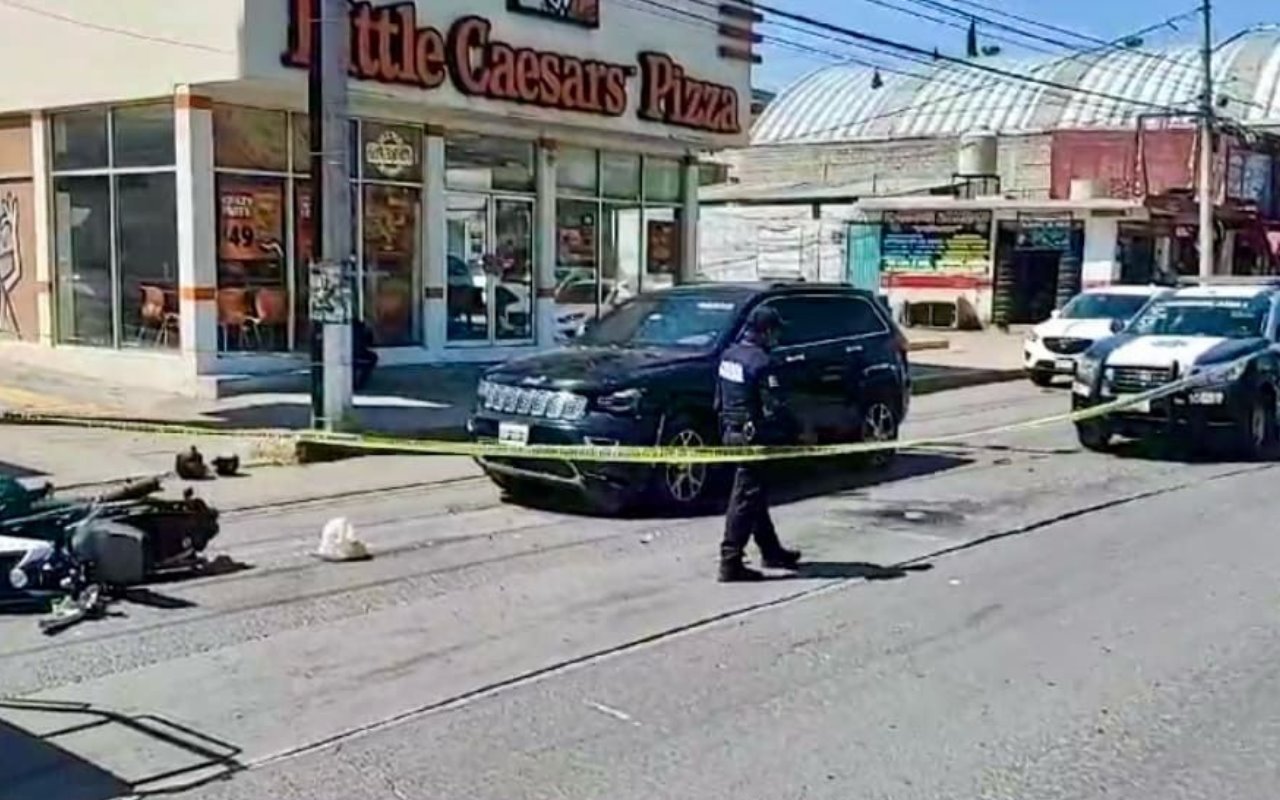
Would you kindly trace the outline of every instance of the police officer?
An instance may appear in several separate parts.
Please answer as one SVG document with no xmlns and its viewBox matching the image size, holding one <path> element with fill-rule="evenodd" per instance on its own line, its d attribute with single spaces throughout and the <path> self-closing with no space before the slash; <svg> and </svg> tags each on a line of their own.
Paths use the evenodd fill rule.
<svg viewBox="0 0 1280 800">
<path fill-rule="evenodd" d="M 782 444 L 795 441 L 798 427 L 784 400 L 779 383 L 770 363 L 769 351 L 774 345 L 783 325 L 780 315 L 772 307 L 762 306 L 751 311 L 741 339 L 726 349 L 719 364 L 716 403 L 724 444 L 731 446 Z M 727 512 L 724 538 L 721 546 L 719 578 L 721 582 L 755 581 L 764 578 L 761 573 L 745 566 L 743 559 L 746 546 L 753 535 L 765 566 L 782 569 L 795 569 L 802 553 L 782 547 L 771 518 L 760 462 L 744 462 L 737 466 Z"/>
</svg>

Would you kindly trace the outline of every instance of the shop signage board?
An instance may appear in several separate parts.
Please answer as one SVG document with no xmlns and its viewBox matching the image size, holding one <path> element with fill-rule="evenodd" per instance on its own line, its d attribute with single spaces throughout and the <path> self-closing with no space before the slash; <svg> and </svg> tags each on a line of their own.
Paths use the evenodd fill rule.
<svg viewBox="0 0 1280 800">
<path fill-rule="evenodd" d="M 952 272 L 986 272 L 990 267 L 990 257 L 992 216 L 990 211 L 887 211 L 883 214 L 880 246 L 882 267 L 885 271 L 896 272 L 945 271 Z"/>
<path fill-rule="evenodd" d="M 505 41 L 495 33 L 491 19 L 469 13 L 439 26 L 423 23 L 413 2 L 379 5 L 354 1 L 350 3 L 351 53 L 350 75 L 355 79 L 430 91 L 448 84 L 463 96 L 605 117 L 620 118 L 632 108 L 637 119 L 713 134 L 732 135 L 742 133 L 740 99 L 735 88 L 697 78 L 669 54 L 642 49 L 630 60 L 608 61 Z M 288 44 L 280 59 L 285 67 L 306 70 L 314 54 L 310 0 L 289 0 Z M 517 3 L 526 12 L 549 5 L 531 0 Z"/>
<path fill-rule="evenodd" d="M 394 130 L 386 130 L 373 141 L 365 144 L 365 159 L 367 164 L 372 167 L 382 176 L 389 178 L 397 178 L 408 174 L 417 164 L 417 153 L 412 144 Z"/>
<path fill-rule="evenodd" d="M 1022 251 L 1039 250 L 1049 250 L 1068 252 L 1071 248 L 1071 234 L 1075 226 L 1071 212 L 1059 213 L 1031 214 L 1018 213 L 1015 244 L 1015 248 Z"/>
<path fill-rule="evenodd" d="M 509 11 L 551 19 L 557 21 L 593 29 L 600 26 L 600 13 L 599 0 L 508 0 L 507 5 Z"/>
</svg>

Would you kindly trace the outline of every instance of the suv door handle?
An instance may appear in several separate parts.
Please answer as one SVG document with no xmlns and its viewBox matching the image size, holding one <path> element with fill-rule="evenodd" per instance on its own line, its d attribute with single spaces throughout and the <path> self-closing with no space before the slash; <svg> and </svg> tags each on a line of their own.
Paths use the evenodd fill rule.
<svg viewBox="0 0 1280 800">
<path fill-rule="evenodd" d="M 785 357 L 785 363 L 793 363 L 803 361 L 805 360 L 805 356 L 802 352 L 801 354 L 797 354 L 789 355 Z"/>
<path fill-rule="evenodd" d="M 844 352 L 846 353 L 863 352 L 863 345 L 849 345 L 844 348 Z"/>
</svg>

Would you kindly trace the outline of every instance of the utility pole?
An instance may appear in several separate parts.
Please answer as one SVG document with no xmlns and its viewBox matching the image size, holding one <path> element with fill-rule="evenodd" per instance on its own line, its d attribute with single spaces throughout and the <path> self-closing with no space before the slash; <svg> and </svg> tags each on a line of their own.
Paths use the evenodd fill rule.
<svg viewBox="0 0 1280 800">
<path fill-rule="evenodd" d="M 348 0 L 310 0 L 312 13 L 312 40 L 314 48 L 309 69 L 309 122 L 311 149 L 313 252 L 310 274 L 312 424 L 330 430 L 340 429 L 349 417 L 352 406 L 352 350 L 353 280 L 349 147 L 348 80 L 349 46 Z"/>
<path fill-rule="evenodd" d="M 1201 98 L 1200 119 L 1199 176 L 1199 274 L 1201 278 L 1211 277 L 1215 272 L 1214 245 L 1215 224 L 1213 183 L 1212 179 L 1215 135 L 1212 64 L 1213 51 L 1210 0 L 1202 0 L 1201 9 L 1203 21 L 1203 39 L 1201 47 L 1203 91 Z"/>
</svg>

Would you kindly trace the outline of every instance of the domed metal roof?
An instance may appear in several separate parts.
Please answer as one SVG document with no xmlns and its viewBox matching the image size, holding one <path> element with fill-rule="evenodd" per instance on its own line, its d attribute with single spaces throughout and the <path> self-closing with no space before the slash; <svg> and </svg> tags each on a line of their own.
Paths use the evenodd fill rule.
<svg viewBox="0 0 1280 800">
<path fill-rule="evenodd" d="M 983 58 L 983 64 L 1068 87 L 1060 89 L 1007 78 L 968 65 L 948 62 L 905 68 L 915 76 L 882 72 L 883 87 L 872 90 L 872 69 L 859 66 L 829 66 L 810 73 L 781 92 L 765 110 L 752 129 L 752 144 L 822 143 L 947 136 L 982 130 L 1001 133 L 1019 133 L 1078 128 L 1132 128 L 1138 114 L 1166 108 L 1194 109 L 1202 86 L 1197 45 L 1184 45 L 1159 50 L 1114 48 L 1102 52 L 1045 59 Z M 1215 96 L 1226 99 L 1219 113 L 1246 124 L 1280 124 L 1280 28 L 1253 29 L 1229 40 L 1214 51 Z"/>
</svg>

